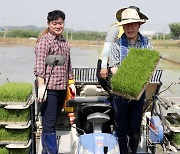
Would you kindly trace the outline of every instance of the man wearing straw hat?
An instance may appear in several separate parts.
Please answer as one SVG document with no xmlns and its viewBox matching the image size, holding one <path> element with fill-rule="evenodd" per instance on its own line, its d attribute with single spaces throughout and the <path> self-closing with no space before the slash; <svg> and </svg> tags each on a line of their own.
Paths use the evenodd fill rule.
<svg viewBox="0 0 180 154">
<path fill-rule="evenodd" d="M 153 48 L 148 38 L 142 36 L 139 31 L 140 26 L 145 23 L 148 19 L 149 18 L 142 13 L 141 13 L 139 8 L 134 6 L 130 6 L 130 7 L 120 9 L 116 14 L 116 18 L 120 23 L 123 26 L 124 32 L 120 38 L 113 44 L 113 48 L 110 53 L 110 61 L 109 66 L 111 67 L 111 71 L 114 75 L 121 64 L 124 58 L 127 56 L 129 47 L 130 48 L 144 48 L 151 49 Z M 127 142 L 127 136 L 129 136 L 129 146 L 133 154 L 135 154 L 137 150 L 139 142 L 140 136 L 140 131 L 143 111 L 143 107 L 145 95 L 144 92 L 141 97 L 138 101 L 136 100 L 130 100 L 120 96 L 115 96 L 114 95 L 112 104 L 115 109 L 116 113 L 115 119 L 117 124 L 117 133 L 120 149 L 120 153 L 122 154 L 126 154 L 128 153 Z"/>
</svg>

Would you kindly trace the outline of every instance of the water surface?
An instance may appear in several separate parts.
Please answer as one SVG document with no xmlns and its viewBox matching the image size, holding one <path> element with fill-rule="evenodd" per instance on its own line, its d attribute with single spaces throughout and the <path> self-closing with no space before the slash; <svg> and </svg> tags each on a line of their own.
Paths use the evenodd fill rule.
<svg viewBox="0 0 180 154">
<path fill-rule="evenodd" d="M 8 81 L 13 82 L 33 82 L 35 78 L 33 72 L 35 58 L 34 51 L 34 47 L 28 46 L 11 46 L 9 47 L 0 47 L 0 84 L 4 83 Z M 73 48 L 75 47 L 71 48 L 71 58 L 73 67 L 96 67 L 96 64 L 99 57 L 99 54 L 97 50 L 80 48 Z"/>
</svg>

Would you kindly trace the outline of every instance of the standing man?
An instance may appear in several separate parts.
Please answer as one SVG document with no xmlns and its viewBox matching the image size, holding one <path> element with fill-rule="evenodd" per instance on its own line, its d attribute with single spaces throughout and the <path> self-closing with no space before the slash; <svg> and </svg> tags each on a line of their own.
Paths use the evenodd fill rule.
<svg viewBox="0 0 180 154">
<path fill-rule="evenodd" d="M 107 32 L 105 40 L 103 49 L 101 55 L 101 59 L 98 60 L 98 64 L 100 68 L 99 68 L 98 72 L 99 70 L 98 80 L 100 84 L 104 89 L 105 90 L 106 90 L 109 94 L 111 89 L 110 78 L 112 77 L 111 70 L 110 72 L 108 64 L 110 53 L 110 52 L 112 49 L 112 44 L 116 42 L 117 38 L 118 40 L 124 32 L 123 28 L 119 21 L 111 25 Z M 129 6 L 129 8 L 133 8 L 138 9 L 136 6 Z"/>
<path fill-rule="evenodd" d="M 62 35 L 64 30 L 65 20 L 65 15 L 63 11 L 55 10 L 48 13 L 47 19 L 48 29 L 46 33 L 40 38 L 39 38 L 35 47 L 35 66 L 34 73 L 37 79 L 38 83 L 38 99 L 39 103 L 42 103 L 41 107 L 42 123 L 42 154 L 57 154 L 58 152 L 56 137 L 55 125 L 56 125 L 57 118 L 62 109 L 65 100 L 68 83 L 73 93 L 76 93 L 76 91 L 73 80 L 73 76 L 71 63 L 70 52 L 70 47 L 65 39 Z M 52 67 L 47 65 L 45 62 L 47 55 L 62 55 L 65 59 L 65 63 L 61 66 L 55 66 L 52 72 L 46 92 L 45 89 L 50 72 Z M 42 97 L 45 92 L 44 98 Z"/>
<path fill-rule="evenodd" d="M 124 31 L 124 32 L 120 38 L 113 45 L 113 50 L 111 50 L 110 57 L 110 64 L 112 74 L 115 74 L 120 66 L 124 58 L 127 56 L 129 48 L 144 48 L 151 49 L 153 48 L 148 38 L 142 36 L 139 31 L 140 26 L 145 23 L 148 18 L 147 16 L 140 12 L 139 8 L 130 6 L 132 7 L 123 8 L 118 11 L 116 15 L 117 20 L 118 20 L 123 27 Z M 134 100 L 127 99 L 123 97 L 119 96 L 115 96 L 114 95 L 112 104 L 115 109 L 116 113 L 115 119 L 117 124 L 117 133 L 120 149 L 120 153 L 123 154 L 128 154 L 127 141 L 127 136 L 129 136 L 129 145 L 131 150 L 133 154 L 136 154 L 140 138 L 141 133 L 140 133 L 143 110 L 143 106 L 145 97 L 145 94 L 142 94 L 141 98 L 138 101 Z"/>
</svg>

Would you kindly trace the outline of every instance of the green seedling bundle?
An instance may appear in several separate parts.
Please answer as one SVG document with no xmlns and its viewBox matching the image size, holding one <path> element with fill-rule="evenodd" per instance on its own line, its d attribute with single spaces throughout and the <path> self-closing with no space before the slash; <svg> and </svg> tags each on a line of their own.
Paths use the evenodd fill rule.
<svg viewBox="0 0 180 154">
<path fill-rule="evenodd" d="M 21 142 L 27 142 L 29 138 L 30 130 L 31 129 L 25 129 L 19 130 L 13 129 L 15 130 L 10 129 L 6 129 L 1 126 L 0 129 L 0 139 L 1 143 L 3 141 L 8 141 L 12 142 L 10 141 Z"/>
<path fill-rule="evenodd" d="M 114 75 L 113 75 L 111 83 L 112 85 L 112 92 L 125 97 L 129 99 L 139 99 L 151 77 L 153 73 L 160 58 L 160 56 L 158 52 L 154 50 L 142 49 L 138 49 L 132 48 L 127 56 L 123 61 L 121 65 L 118 69 L 116 74 Z"/>
<path fill-rule="evenodd" d="M 23 124 L 21 128 L 21 122 L 27 122 L 30 120 L 32 120 L 30 114 L 31 110 L 30 106 L 33 100 L 32 93 L 33 89 L 33 85 L 29 83 L 19 82 L 18 83 L 14 82 L 10 82 L 2 85 L 0 85 L 0 145 L 1 143 L 0 150 L 0 154 L 24 154 L 29 153 L 30 149 L 31 146 L 23 148 L 11 148 L 4 146 L 5 142 L 7 145 L 15 143 L 16 144 L 21 144 L 22 147 L 28 142 L 29 142 L 32 137 L 31 134 L 31 126 L 30 128 L 28 124 L 27 127 L 22 127 L 24 126 Z"/>
<path fill-rule="evenodd" d="M 180 132 L 177 133 L 173 132 L 171 136 L 172 140 L 176 145 L 180 146 Z"/>
<path fill-rule="evenodd" d="M 29 148 L 25 149 L 8 149 L 3 146 L 0 146 L 0 154 L 27 154 L 29 150 Z"/>
<path fill-rule="evenodd" d="M 180 146 L 180 132 L 173 132 L 171 131 L 167 136 L 169 140 L 175 144 L 175 145 Z"/>
<path fill-rule="evenodd" d="M 23 102 L 27 101 L 27 100 L 32 93 L 33 86 L 31 85 L 33 84 L 27 83 L 19 83 L 12 82 L 8 83 L 5 84 L 1 85 L 0 86 L 0 102 Z"/>
<path fill-rule="evenodd" d="M 30 114 L 30 109 L 20 110 L 9 110 L 5 109 L 2 107 L 0 107 L 0 122 L 3 122 L 1 121 L 6 122 L 27 122 L 29 120 Z"/>
</svg>

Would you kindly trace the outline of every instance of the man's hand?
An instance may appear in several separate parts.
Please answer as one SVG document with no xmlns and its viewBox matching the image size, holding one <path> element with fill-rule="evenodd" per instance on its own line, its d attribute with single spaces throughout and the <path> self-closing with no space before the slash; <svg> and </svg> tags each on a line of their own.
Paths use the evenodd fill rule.
<svg viewBox="0 0 180 154">
<path fill-rule="evenodd" d="M 45 91 L 46 86 L 44 85 L 40 86 L 39 85 L 38 92 L 38 101 L 40 102 L 44 102 L 46 100 L 47 96 L 47 89 L 46 92 Z M 44 94 L 44 99 L 43 97 Z M 45 94 L 43 93 L 45 92 Z"/>
<path fill-rule="evenodd" d="M 100 74 L 101 78 L 106 79 L 108 74 L 108 69 L 107 68 L 103 68 L 102 70 L 101 68 Z"/>
<path fill-rule="evenodd" d="M 71 95 L 71 98 L 74 99 L 76 95 L 76 88 L 74 84 L 70 84 L 69 87 Z"/>
</svg>

